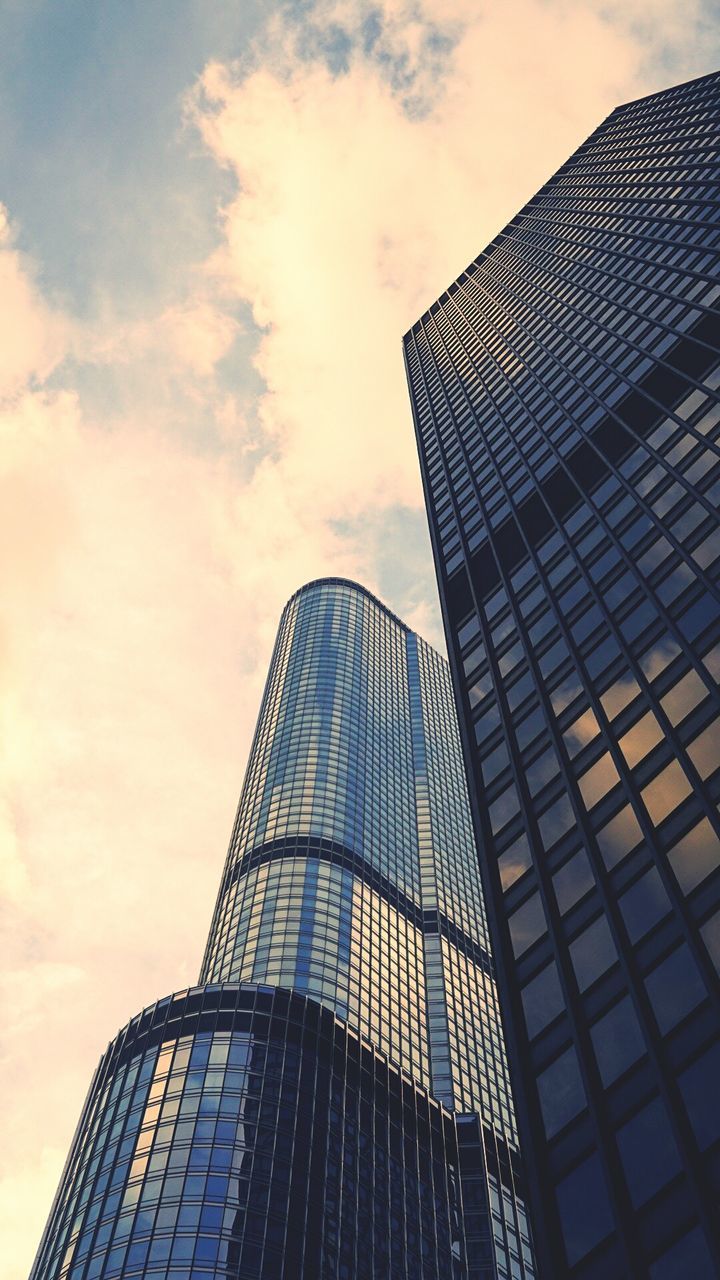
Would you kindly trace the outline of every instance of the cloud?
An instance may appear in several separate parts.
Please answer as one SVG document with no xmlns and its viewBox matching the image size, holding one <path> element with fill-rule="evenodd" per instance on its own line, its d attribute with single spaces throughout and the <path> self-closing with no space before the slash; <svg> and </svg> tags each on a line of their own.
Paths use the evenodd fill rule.
<svg viewBox="0 0 720 1280">
<path fill-rule="evenodd" d="M 224 207 L 223 240 L 206 268 L 224 290 L 249 304 L 262 333 L 254 361 L 266 387 L 258 405 L 262 428 L 280 455 L 275 475 L 291 499 L 329 516 L 339 508 L 350 514 L 395 503 L 422 504 L 399 345 L 400 335 L 618 101 L 648 89 L 642 74 L 649 36 L 642 9 L 527 1 L 480 10 L 463 0 L 444 4 L 317 4 L 297 26 L 278 20 L 255 54 L 255 66 L 209 64 L 189 100 L 188 112 L 216 161 L 235 176 L 238 194 Z M 654 50 L 679 34 L 672 6 L 659 5 L 651 35 Z"/>
<path fill-rule="evenodd" d="M 160 361 L 162 371 L 180 377 L 210 378 L 215 373 L 218 363 L 227 356 L 239 331 L 238 321 L 207 298 L 191 295 L 185 302 L 165 308 L 159 315 L 122 325 L 112 324 L 106 332 L 97 337 L 92 330 L 83 336 L 88 343 L 83 357 L 103 365 L 127 365 L 135 362 Z"/>
<path fill-rule="evenodd" d="M 41 381 L 47 378 L 64 354 L 68 338 L 68 324 L 42 297 L 29 262 L 15 247 L 14 235 L 5 206 L 0 203 L 0 295 L 4 312 L 12 321 L 3 328 L 3 340 L 0 346 L 0 401 L 10 398 L 34 379 Z"/>
<path fill-rule="evenodd" d="M 0 250 L 0 307 L 7 340 L 0 354 L 0 559 L 5 585 L 0 615 L 0 845 L 4 857 L 5 952 L 20 985 L 3 989 L 10 1056 L 3 1062 L 2 1096 L 15 1098 L 3 1154 L 9 1216 L 2 1246 L 10 1280 L 25 1277 L 94 1064 L 107 1038 L 140 1006 L 195 979 L 280 609 L 302 581 L 327 573 L 359 577 L 423 630 L 436 624 L 400 342 L 402 332 L 618 100 L 658 86 L 670 32 L 684 59 L 699 9 L 656 4 L 651 31 L 642 9 L 520 1 L 504 9 L 449 0 L 444 4 L 304 5 L 300 21 L 276 16 L 241 64 L 209 64 L 188 99 L 187 117 L 210 158 L 235 182 L 235 193 L 197 241 L 217 240 L 207 262 L 176 262 L 173 299 L 150 292 L 129 323 L 116 298 L 104 296 L 80 318 L 63 312 L 3 217 Z M 171 227 L 157 254 L 175 252 Z"/>
</svg>

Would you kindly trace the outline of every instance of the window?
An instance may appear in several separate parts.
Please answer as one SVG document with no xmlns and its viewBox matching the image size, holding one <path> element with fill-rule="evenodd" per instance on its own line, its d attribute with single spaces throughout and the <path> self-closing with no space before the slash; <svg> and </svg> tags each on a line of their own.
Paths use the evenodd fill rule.
<svg viewBox="0 0 720 1280">
<path fill-rule="evenodd" d="M 617 1142 L 631 1199 L 636 1208 L 641 1206 L 672 1179 L 680 1168 L 680 1158 L 665 1109 L 659 1097 L 654 1099 L 617 1132 Z"/>
<path fill-rule="evenodd" d="M 523 834 L 499 857 L 498 862 L 502 887 L 505 892 L 532 864 L 532 859 L 527 835 Z"/>
<path fill-rule="evenodd" d="M 579 778 L 578 783 L 585 805 L 589 809 L 599 802 L 619 781 L 619 775 L 608 751 L 586 773 Z"/>
<path fill-rule="evenodd" d="M 700 931 L 701 935 L 711 959 L 719 975 L 720 973 L 720 911 L 709 918 L 706 923 L 702 926 Z"/>
<path fill-rule="evenodd" d="M 571 758 L 575 756 L 579 751 L 595 739 L 600 731 L 598 723 L 593 711 L 587 708 L 563 734 L 566 747 Z"/>
<path fill-rule="evenodd" d="M 673 725 L 678 725 L 690 712 L 697 705 L 707 696 L 708 690 L 703 682 L 695 671 L 690 671 L 677 682 L 660 700 L 663 709 Z"/>
<path fill-rule="evenodd" d="M 720 865 L 720 842 L 708 819 L 704 818 L 691 829 L 668 853 L 668 860 L 673 871 L 684 894 L 688 894 Z"/>
<path fill-rule="evenodd" d="M 645 978 L 645 985 L 660 1030 L 664 1035 L 671 1030 L 706 997 L 706 989 L 698 968 L 686 944 L 682 943 L 654 970 Z"/>
<path fill-rule="evenodd" d="M 690 1280 L 716 1280 L 716 1267 L 710 1256 L 704 1234 L 699 1227 L 695 1227 L 672 1246 L 650 1266 L 650 1280 Z"/>
<path fill-rule="evenodd" d="M 497 834 L 514 816 L 520 810 L 520 802 L 515 786 L 511 783 L 502 791 L 500 795 L 488 808 L 488 814 L 493 834 Z"/>
<path fill-rule="evenodd" d="M 619 903 L 626 929 L 631 942 L 636 943 L 661 919 L 671 910 L 671 904 L 656 867 L 651 867 L 633 886 L 620 896 Z"/>
<path fill-rule="evenodd" d="M 625 996 L 606 1014 L 593 1025 L 590 1032 L 598 1068 L 603 1083 L 607 1088 L 647 1051 L 638 1019 L 629 996 Z"/>
<path fill-rule="evenodd" d="M 617 959 L 617 954 L 607 921 L 604 917 L 600 917 L 575 939 L 570 945 L 570 955 L 580 991 L 585 991 L 590 985 L 613 965 Z"/>
<path fill-rule="evenodd" d="M 572 1267 L 584 1257 L 613 1230 L 613 1217 L 599 1155 L 593 1154 L 578 1166 L 557 1185 L 556 1196 L 568 1266 Z"/>
<path fill-rule="evenodd" d="M 538 824 L 543 844 L 546 850 L 552 847 L 575 823 L 575 816 L 568 796 L 563 794 L 539 819 Z"/>
<path fill-rule="evenodd" d="M 643 837 L 639 823 L 630 805 L 626 805 L 617 815 L 598 832 L 596 838 L 606 866 L 609 870 L 616 865 L 639 844 Z"/>
<path fill-rule="evenodd" d="M 584 851 L 578 851 L 553 877 L 553 885 L 560 913 L 565 914 L 573 906 L 596 884 L 587 855 Z"/>
<path fill-rule="evenodd" d="M 526 780 L 531 796 L 534 796 L 555 777 L 559 771 L 557 756 L 553 748 L 547 748 L 526 770 Z"/>
<path fill-rule="evenodd" d="M 487 788 L 493 780 L 509 763 L 509 754 L 505 743 L 502 743 L 482 761 L 481 765 L 483 781 Z"/>
<path fill-rule="evenodd" d="M 718 1092 L 718 1081 L 720 1081 L 720 1042 L 717 1042 L 689 1067 L 679 1075 L 678 1080 L 690 1121 L 699 1147 L 704 1151 L 720 1137 L 720 1096 Z"/>
<path fill-rule="evenodd" d="M 720 762 L 720 737 L 718 720 L 714 720 L 702 733 L 691 742 L 686 749 L 689 756 L 702 779 L 706 779 L 717 769 Z"/>
<path fill-rule="evenodd" d="M 619 745 L 627 762 L 628 766 L 632 768 L 642 760 L 664 737 L 662 729 L 654 715 L 649 711 L 625 734 L 619 740 Z"/>
<path fill-rule="evenodd" d="M 538 892 L 535 892 L 528 901 L 510 916 L 509 925 L 513 950 L 516 957 L 521 955 L 545 933 L 547 927 L 543 908 Z"/>
<path fill-rule="evenodd" d="M 639 694 L 640 690 L 636 682 L 631 676 L 627 676 L 610 687 L 601 697 L 601 702 L 607 716 L 612 719 Z"/>
<path fill-rule="evenodd" d="M 671 761 L 651 783 L 642 790 L 641 795 L 653 824 L 658 825 L 684 800 L 691 790 L 690 784 L 678 761 Z"/>
<path fill-rule="evenodd" d="M 549 1140 L 586 1107 L 586 1098 L 575 1049 L 571 1046 L 566 1050 L 547 1068 L 538 1077 L 537 1084 L 546 1136 Z"/>
<path fill-rule="evenodd" d="M 551 961 L 522 989 L 522 1000 L 528 1037 L 531 1039 L 537 1035 L 558 1016 L 565 1007 L 565 1003 L 559 980 L 555 963 Z"/>
<path fill-rule="evenodd" d="M 666 635 L 660 640 L 655 642 L 652 648 L 647 651 L 640 660 L 641 667 L 648 681 L 653 681 L 670 663 L 680 651 L 679 646 Z"/>
</svg>

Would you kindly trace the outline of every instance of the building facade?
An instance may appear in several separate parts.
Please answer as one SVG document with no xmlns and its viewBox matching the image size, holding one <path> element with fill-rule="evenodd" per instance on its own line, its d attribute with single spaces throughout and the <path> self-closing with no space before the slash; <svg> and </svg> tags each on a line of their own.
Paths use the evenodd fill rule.
<svg viewBox="0 0 720 1280">
<path fill-rule="evenodd" d="M 720 867 L 718 690 L 720 631 L 718 500 L 720 496 L 720 334 L 718 137 L 720 76 L 711 76 L 617 108 L 407 333 L 404 351 L 498 978 L 535 1231 L 539 1274 L 555 1277 L 705 1280 L 720 1274 L 718 1203 L 720 1188 Z"/>
<path fill-rule="evenodd" d="M 290 599 L 281 620 L 198 986 L 159 1002 L 133 1020 L 110 1045 L 98 1069 L 33 1271 L 33 1280 L 108 1280 L 138 1276 L 170 1280 L 381 1277 L 486 1280 L 533 1280 L 534 1271 L 491 956 L 449 671 L 444 660 L 364 589 L 341 579 L 311 582 Z"/>
</svg>

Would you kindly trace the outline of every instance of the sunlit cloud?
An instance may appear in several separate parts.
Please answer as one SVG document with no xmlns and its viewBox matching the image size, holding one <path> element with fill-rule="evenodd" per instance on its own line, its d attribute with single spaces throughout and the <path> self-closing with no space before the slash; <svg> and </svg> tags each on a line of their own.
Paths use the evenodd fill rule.
<svg viewBox="0 0 720 1280">
<path fill-rule="evenodd" d="M 206 261 L 179 260 L 172 227 L 137 227 L 138 241 L 150 233 L 163 296 L 150 286 L 129 320 L 107 282 L 87 279 L 89 305 L 79 316 L 43 285 L 42 245 L 29 256 L 11 211 L 0 218 L 0 557 L 4 586 L 0 626 L 0 846 L 7 963 L 14 977 L 2 987 L 8 1053 L 2 1064 L 2 1095 L 14 1098 L 3 1151 L 3 1251 L 8 1280 L 25 1280 L 94 1064 L 107 1039 L 140 1006 L 195 979 L 280 608 L 301 582 L 327 573 L 358 577 L 434 641 L 439 633 L 400 344 L 403 331 L 616 102 L 676 79 L 706 70 L 692 60 L 704 20 L 698 5 L 647 4 L 580 6 L 525 0 L 480 11 L 468 0 L 365 5 L 359 0 L 276 14 L 252 46 L 209 63 L 166 114 L 189 148 L 226 175 L 228 196 L 194 243 L 215 243 Z M 107 198 L 115 226 L 123 203 Z M 578 724 L 579 745 L 593 728 Z M 105 176 L 87 171 L 89 188 Z"/>
</svg>

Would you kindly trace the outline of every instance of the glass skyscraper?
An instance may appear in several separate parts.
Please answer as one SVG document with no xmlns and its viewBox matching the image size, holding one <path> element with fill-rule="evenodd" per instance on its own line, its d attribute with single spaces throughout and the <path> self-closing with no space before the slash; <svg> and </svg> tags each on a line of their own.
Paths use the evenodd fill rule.
<svg viewBox="0 0 720 1280">
<path fill-rule="evenodd" d="M 330 578 L 309 584 L 293 595 L 282 616 L 198 986 L 162 1000 L 133 1019 L 109 1047 L 98 1068 L 33 1271 L 33 1280 L 110 1280 L 137 1276 L 179 1280 L 283 1278 L 532 1280 L 533 1270 L 511 1097 L 450 676 L 445 661 L 361 586 Z"/>
<path fill-rule="evenodd" d="M 494 951 L 541 1275 L 558 1279 L 707 1280 L 720 1274 L 720 987 L 719 698 L 720 325 L 718 320 L 720 76 L 713 75 L 617 108 L 406 334 L 404 350 Z"/>
</svg>

